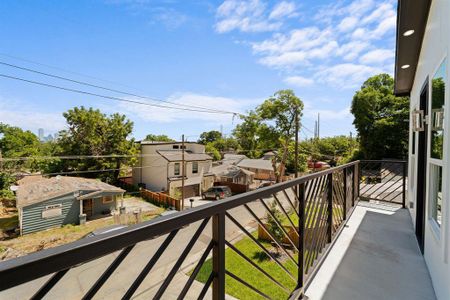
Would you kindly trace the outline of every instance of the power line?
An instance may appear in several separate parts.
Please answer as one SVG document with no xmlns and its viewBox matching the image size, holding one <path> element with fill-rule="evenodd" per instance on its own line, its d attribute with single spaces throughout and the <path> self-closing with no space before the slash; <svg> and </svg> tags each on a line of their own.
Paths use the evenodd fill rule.
<svg viewBox="0 0 450 300">
<path fill-rule="evenodd" d="M 151 97 L 143 96 L 137 94 L 109 88 L 89 83 L 68 78 L 32 69 L 0 61 L 0 64 L 3 65 L 22 70 L 54 78 L 91 87 L 122 94 L 148 100 L 166 103 L 183 107 L 194 108 L 211 111 L 225 113 L 234 114 L 238 113 L 228 111 L 213 109 L 205 107 L 193 105 L 182 104 L 156 98 Z"/>
<path fill-rule="evenodd" d="M 203 110 L 186 108 L 176 107 L 154 104 L 133 100 L 116 97 L 112 96 L 103 95 L 95 93 L 69 88 L 59 86 L 31 80 L 26 79 L 12 76 L 4 74 L 0 74 L 1 77 L 7 78 L 20 81 L 43 86 L 76 93 L 83 94 L 116 101 L 144 105 L 153 107 L 157 107 L 169 109 L 173 109 L 177 110 L 199 112 L 204 113 L 227 114 L 231 114 L 235 115 L 238 113 L 228 112 L 211 111 Z"/>
</svg>

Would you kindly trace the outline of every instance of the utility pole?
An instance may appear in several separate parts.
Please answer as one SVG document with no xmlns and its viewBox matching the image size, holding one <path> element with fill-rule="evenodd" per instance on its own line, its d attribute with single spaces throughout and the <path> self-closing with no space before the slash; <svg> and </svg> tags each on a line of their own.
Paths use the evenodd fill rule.
<svg viewBox="0 0 450 300">
<path fill-rule="evenodd" d="M 182 136 L 182 173 L 182 188 L 181 195 L 182 201 L 181 210 L 184 210 L 184 200 L 185 192 L 184 188 L 185 178 L 185 150 L 184 137 L 184 133 Z"/>
<path fill-rule="evenodd" d="M 317 128 L 317 138 L 320 138 L 320 113 L 318 113 L 318 118 L 317 125 L 318 123 Z"/>
</svg>

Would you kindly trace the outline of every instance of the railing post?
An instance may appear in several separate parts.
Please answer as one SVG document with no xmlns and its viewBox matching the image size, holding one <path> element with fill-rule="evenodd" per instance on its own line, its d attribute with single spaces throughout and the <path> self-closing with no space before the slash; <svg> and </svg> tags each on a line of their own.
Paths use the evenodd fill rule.
<svg viewBox="0 0 450 300">
<path fill-rule="evenodd" d="M 406 174 L 407 170 L 406 166 L 407 166 L 406 162 L 403 162 L 403 167 L 402 190 L 402 207 L 405 208 L 406 208 Z"/>
<path fill-rule="evenodd" d="M 356 188 L 357 168 L 357 164 L 355 164 L 353 165 L 352 178 L 352 206 L 353 208 L 355 204 L 356 194 Z"/>
<path fill-rule="evenodd" d="M 328 241 L 330 244 L 332 240 L 333 222 L 332 223 L 333 218 L 332 213 L 333 215 L 333 173 L 328 174 L 327 191 L 327 203 L 328 215 L 327 224 L 328 226 L 327 231 L 327 235 Z"/>
<path fill-rule="evenodd" d="M 298 289 L 301 289 L 301 295 L 303 295 L 304 279 L 304 248 L 305 238 L 304 240 L 305 234 L 305 218 L 306 220 L 305 211 L 305 183 L 301 183 L 297 188 L 298 189 L 299 209 L 299 232 L 298 247 L 299 251 L 298 258 Z"/>
<path fill-rule="evenodd" d="M 343 220 L 346 220 L 347 218 L 347 201 L 348 197 L 347 190 L 347 168 L 344 168 L 343 171 L 343 175 L 344 193 L 343 210 Z"/>
<path fill-rule="evenodd" d="M 361 168 L 361 161 L 359 161 L 357 167 L 357 179 L 356 177 L 357 183 L 357 197 L 359 200 L 360 196 L 360 190 Z"/>
<path fill-rule="evenodd" d="M 213 240 L 215 243 L 213 249 L 213 269 L 214 275 L 212 292 L 213 296 L 213 300 L 225 300 L 225 213 L 220 213 L 213 216 L 212 222 L 213 230 L 212 229 Z"/>
</svg>

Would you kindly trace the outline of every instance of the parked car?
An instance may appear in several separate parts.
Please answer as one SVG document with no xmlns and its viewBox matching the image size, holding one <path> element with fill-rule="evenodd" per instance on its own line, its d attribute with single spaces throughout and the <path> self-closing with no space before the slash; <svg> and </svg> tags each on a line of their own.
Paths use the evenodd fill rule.
<svg viewBox="0 0 450 300">
<path fill-rule="evenodd" d="M 222 199 L 228 197 L 232 195 L 231 189 L 229 187 L 225 186 L 215 186 L 208 189 L 208 190 L 202 193 L 202 199 L 213 199 L 217 200 Z"/>
</svg>

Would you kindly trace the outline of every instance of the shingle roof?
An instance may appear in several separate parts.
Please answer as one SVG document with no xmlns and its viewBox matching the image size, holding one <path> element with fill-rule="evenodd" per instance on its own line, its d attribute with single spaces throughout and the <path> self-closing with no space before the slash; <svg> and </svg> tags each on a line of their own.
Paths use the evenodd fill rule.
<svg viewBox="0 0 450 300">
<path fill-rule="evenodd" d="M 273 168 L 272 163 L 270 160 L 260 159 L 245 159 L 240 162 L 239 162 L 237 166 L 239 167 L 246 168 L 251 168 L 265 170 L 273 171 Z"/>
<path fill-rule="evenodd" d="M 37 203 L 53 198 L 78 191 L 86 191 L 90 192 L 99 191 L 104 191 L 121 193 L 125 192 L 124 190 L 95 179 L 90 179 L 77 177 L 59 176 L 49 178 L 45 178 L 41 180 L 20 185 L 17 194 L 17 206 L 22 207 Z"/>
<path fill-rule="evenodd" d="M 181 161 L 182 159 L 182 151 L 180 150 L 158 150 L 160 151 L 156 151 L 167 160 L 170 161 Z M 212 160 L 212 157 L 204 153 L 194 153 L 187 151 L 185 151 L 184 156 L 185 161 L 197 161 L 208 160 Z"/>
</svg>

